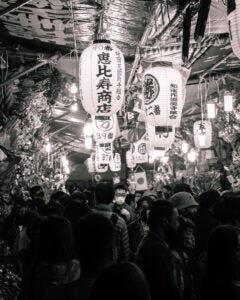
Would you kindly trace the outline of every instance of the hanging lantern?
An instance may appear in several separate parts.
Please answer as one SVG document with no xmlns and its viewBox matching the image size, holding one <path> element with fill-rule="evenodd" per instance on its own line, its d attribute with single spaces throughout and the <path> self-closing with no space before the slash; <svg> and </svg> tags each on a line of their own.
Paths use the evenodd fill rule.
<svg viewBox="0 0 240 300">
<path fill-rule="evenodd" d="M 112 154 L 112 143 L 104 143 L 100 144 L 96 144 L 96 161 L 100 164 L 108 164 L 110 161 Z"/>
<path fill-rule="evenodd" d="M 163 63 L 159 62 L 152 65 L 152 67 L 147 69 L 144 74 L 143 93 L 144 103 L 145 105 L 146 121 L 153 126 L 167 126 L 178 127 L 180 126 L 183 103 L 183 95 L 182 91 L 183 81 L 181 73 L 176 69 L 173 68 L 171 63 Z"/>
<path fill-rule="evenodd" d="M 125 76 L 125 72 L 124 57 L 120 50 L 115 47 L 110 41 L 101 39 L 102 40 L 95 40 L 92 45 L 85 49 L 80 57 L 79 70 L 79 85 L 80 99 L 85 110 L 92 115 L 101 116 L 109 116 L 119 111 L 120 110 L 124 100 Z"/>
<path fill-rule="evenodd" d="M 166 151 L 166 149 L 161 147 L 155 147 L 149 150 L 149 155 L 153 160 L 161 158 L 165 155 Z"/>
<path fill-rule="evenodd" d="M 136 160 L 135 162 L 134 157 L 131 150 L 128 150 L 126 153 L 126 163 L 128 168 L 132 169 L 136 167 Z"/>
<path fill-rule="evenodd" d="M 195 122 L 193 127 L 194 139 L 195 146 L 198 148 L 207 148 L 211 147 L 212 143 L 212 126 L 210 121 L 204 120 L 205 121 L 200 120 Z"/>
<path fill-rule="evenodd" d="M 109 163 L 110 170 L 113 172 L 119 172 L 121 169 L 121 157 L 119 153 L 116 153 L 112 155 Z"/>
<path fill-rule="evenodd" d="M 95 165 L 96 173 L 106 173 L 108 170 L 108 164 L 102 164 L 97 161 L 96 160 L 95 158 Z"/>
<path fill-rule="evenodd" d="M 94 116 L 92 117 L 93 121 L 93 134 L 94 138 L 97 143 L 104 143 L 113 142 L 116 136 L 116 132 L 118 124 L 118 122 L 116 114 L 113 115 L 108 117 L 109 116 Z"/>
<path fill-rule="evenodd" d="M 95 163 L 95 153 L 92 153 L 90 157 L 87 159 L 86 159 L 84 163 L 87 168 L 88 171 L 91 175 L 91 173 L 95 173 L 96 172 Z"/>
<path fill-rule="evenodd" d="M 139 140 L 131 145 L 131 151 L 133 156 L 136 163 L 143 163 L 148 162 L 148 155 L 147 151 L 148 147 L 147 141 L 143 140 Z"/>
<path fill-rule="evenodd" d="M 182 146 L 182 151 L 183 153 L 187 153 L 189 148 L 189 146 L 187 142 L 183 141 Z"/>
<path fill-rule="evenodd" d="M 84 142 L 86 149 L 90 150 L 91 149 L 92 149 L 93 144 L 92 137 L 91 136 L 87 136 L 84 138 Z"/>
<path fill-rule="evenodd" d="M 161 147 L 165 149 L 167 151 L 171 146 L 174 141 L 175 137 L 175 128 L 169 127 L 165 132 L 163 131 L 158 131 L 159 127 L 155 127 L 149 124 L 147 124 L 148 142 L 149 140 L 150 147 Z"/>
<path fill-rule="evenodd" d="M 194 162 L 196 161 L 197 155 L 197 154 L 194 149 L 190 149 L 192 150 L 188 153 L 188 157 L 187 155 L 189 161 L 193 163 Z"/>
<path fill-rule="evenodd" d="M 240 25 L 239 21 L 240 19 L 240 0 L 228 0 L 228 12 L 227 10 L 228 17 L 229 35 L 232 49 L 235 55 L 239 58 L 240 58 L 240 35 L 239 37 Z"/>
<path fill-rule="evenodd" d="M 224 94 L 224 111 L 227 112 L 232 112 L 233 110 L 233 98 L 232 94 L 228 91 L 227 90 Z"/>
<path fill-rule="evenodd" d="M 207 104 L 207 115 L 208 119 L 212 119 L 216 117 L 216 106 L 214 102 L 213 101 L 209 101 Z"/>
</svg>

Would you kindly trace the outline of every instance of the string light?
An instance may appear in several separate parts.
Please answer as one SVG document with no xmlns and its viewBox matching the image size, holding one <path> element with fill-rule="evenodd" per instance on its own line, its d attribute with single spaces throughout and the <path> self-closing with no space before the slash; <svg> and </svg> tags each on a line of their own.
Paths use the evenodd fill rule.
<svg viewBox="0 0 240 300">
<path fill-rule="evenodd" d="M 76 82 L 73 82 L 71 86 L 70 87 L 70 91 L 72 94 L 76 94 L 78 92 L 78 88 Z"/>
</svg>

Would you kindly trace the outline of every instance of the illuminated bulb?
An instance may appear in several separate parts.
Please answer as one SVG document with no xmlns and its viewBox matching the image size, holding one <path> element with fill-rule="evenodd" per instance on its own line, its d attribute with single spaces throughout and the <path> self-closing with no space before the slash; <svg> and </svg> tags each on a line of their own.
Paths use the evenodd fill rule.
<svg viewBox="0 0 240 300">
<path fill-rule="evenodd" d="M 65 172 L 66 174 L 70 174 L 70 168 L 69 167 L 65 167 Z"/>
<path fill-rule="evenodd" d="M 207 104 L 207 115 L 209 119 L 217 117 L 216 116 L 216 112 L 215 103 L 211 102 L 210 102 L 208 103 Z"/>
<path fill-rule="evenodd" d="M 65 164 L 63 163 L 67 160 L 66 155 L 62 155 L 61 159 L 63 164 Z"/>
<path fill-rule="evenodd" d="M 88 148 L 88 150 L 92 149 L 92 143 L 93 145 L 92 137 L 88 136 L 86 136 L 85 139 L 85 146 L 87 150 Z"/>
<path fill-rule="evenodd" d="M 162 162 L 165 163 L 167 163 L 169 159 L 169 157 L 167 156 L 163 156 L 162 158 Z"/>
<path fill-rule="evenodd" d="M 89 137 L 93 135 L 93 123 L 88 121 L 85 125 L 83 130 L 84 136 L 85 137 Z"/>
<path fill-rule="evenodd" d="M 206 142 L 206 135 L 201 133 L 198 135 L 199 143 L 200 146 L 205 146 Z"/>
<path fill-rule="evenodd" d="M 76 102 L 72 104 L 71 109 L 73 112 L 79 111 L 78 110 L 78 106 Z"/>
<path fill-rule="evenodd" d="M 63 165 L 65 169 L 66 168 L 69 166 L 69 161 L 67 159 L 63 161 Z"/>
<path fill-rule="evenodd" d="M 76 82 L 73 82 L 71 86 L 70 87 L 70 91 L 72 94 L 76 94 L 78 90 Z"/>
<path fill-rule="evenodd" d="M 196 156 L 197 156 L 196 152 L 192 149 L 188 154 L 188 159 L 190 162 L 194 162 L 196 160 Z"/>
<path fill-rule="evenodd" d="M 45 147 L 46 152 L 49 153 L 51 152 L 51 145 L 49 142 Z"/>
<path fill-rule="evenodd" d="M 226 92 L 224 95 L 224 111 L 227 112 L 232 112 L 233 108 L 233 97 L 230 92 Z"/>
<path fill-rule="evenodd" d="M 183 153 L 187 153 L 188 151 L 189 146 L 188 143 L 184 142 L 182 144 L 182 151 Z"/>
</svg>

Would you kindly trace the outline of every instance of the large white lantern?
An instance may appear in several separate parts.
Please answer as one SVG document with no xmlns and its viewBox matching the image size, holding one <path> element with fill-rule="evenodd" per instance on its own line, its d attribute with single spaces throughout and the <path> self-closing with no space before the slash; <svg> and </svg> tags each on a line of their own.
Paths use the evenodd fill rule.
<svg viewBox="0 0 240 300">
<path fill-rule="evenodd" d="M 136 142 L 131 145 L 131 151 L 134 158 L 134 161 L 137 163 L 143 163 L 148 162 L 148 143 L 147 141 L 142 139 Z"/>
<path fill-rule="evenodd" d="M 116 131 L 118 124 L 118 122 L 116 114 L 115 114 L 111 116 L 94 116 L 92 117 L 93 121 L 93 134 L 94 138 L 97 143 L 104 143 L 113 142 L 116 136 Z"/>
<path fill-rule="evenodd" d="M 84 108 L 89 114 L 99 116 L 109 116 L 119 111 L 123 103 L 124 99 L 125 75 L 124 57 L 120 50 L 115 47 L 109 40 L 95 40 L 92 45 L 91 45 L 82 52 L 79 65 L 79 89 L 81 101 Z"/>
<path fill-rule="evenodd" d="M 147 130 L 149 143 L 151 148 L 161 147 L 162 148 L 166 151 L 169 149 L 174 141 L 175 137 L 175 128 L 167 128 L 169 129 L 165 131 L 167 132 L 162 132 L 157 130 L 158 128 L 153 126 L 149 124 L 147 124 Z"/>
<path fill-rule="evenodd" d="M 194 141 L 195 145 L 197 148 L 201 148 L 203 149 L 208 148 L 212 146 L 212 125 L 210 121 L 206 120 L 203 121 L 201 120 L 195 122 L 193 127 Z"/>
<path fill-rule="evenodd" d="M 147 69 L 144 74 L 143 95 L 145 107 L 146 121 L 153 126 L 164 126 L 179 127 L 181 121 L 182 109 L 184 101 L 183 100 L 183 91 L 182 93 L 183 81 L 182 76 L 179 70 L 173 68 L 169 62 L 167 66 L 162 65 L 164 64 L 159 62 L 153 64 L 152 67 Z"/>
<path fill-rule="evenodd" d="M 228 18 L 229 34 L 231 46 L 234 53 L 239 59 L 240 57 L 240 37 L 239 33 L 240 29 L 240 0 L 228 0 Z"/>
<path fill-rule="evenodd" d="M 109 164 L 110 170 L 113 172 L 119 172 L 121 169 L 121 157 L 119 153 L 114 153 L 116 154 L 112 154 Z"/>
<path fill-rule="evenodd" d="M 112 143 L 104 143 L 98 144 L 97 142 L 96 147 L 96 161 L 100 164 L 108 164 L 110 161 L 112 155 L 112 151 L 113 147 L 112 148 Z"/>
<path fill-rule="evenodd" d="M 126 163 L 128 168 L 132 169 L 136 167 L 136 162 L 133 155 L 131 150 L 128 150 L 126 153 Z"/>
</svg>

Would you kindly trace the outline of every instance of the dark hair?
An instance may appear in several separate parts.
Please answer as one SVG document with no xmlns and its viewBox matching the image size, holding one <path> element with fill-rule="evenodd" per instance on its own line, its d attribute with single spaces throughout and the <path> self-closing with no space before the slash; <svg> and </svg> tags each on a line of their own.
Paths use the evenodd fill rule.
<svg viewBox="0 0 240 300">
<path fill-rule="evenodd" d="M 123 190 L 128 191 L 128 190 L 127 186 L 123 183 L 119 183 L 119 184 L 114 185 L 114 190 L 115 192 L 118 188 L 119 189 Z"/>
<path fill-rule="evenodd" d="M 173 213 L 174 206 L 173 205 L 171 202 L 164 200 L 156 200 L 152 205 L 150 209 L 148 221 L 150 230 L 155 232 L 159 227 L 162 227 L 163 221 L 165 219 L 169 219 L 172 217 Z"/>
<path fill-rule="evenodd" d="M 90 300 L 98 300 L 102 299 L 107 300 L 123 300 L 150 300 L 150 293 L 148 285 L 145 276 L 142 271 L 138 266 L 133 263 L 127 262 L 122 262 L 111 266 L 104 271 L 97 279 L 93 287 L 91 296 Z"/>
<path fill-rule="evenodd" d="M 132 202 L 135 202 L 135 195 L 133 194 L 127 194 L 125 201 L 128 205 L 131 205 Z"/>
<path fill-rule="evenodd" d="M 180 192 L 188 192 L 193 195 L 192 189 L 191 188 L 189 184 L 183 183 L 179 183 L 181 184 L 176 184 L 173 190 L 174 194 Z"/>
<path fill-rule="evenodd" d="M 220 194 L 215 190 L 213 189 L 211 189 L 207 191 L 200 194 L 198 201 L 200 206 L 207 209 L 211 208 L 219 199 L 220 198 Z"/>
<path fill-rule="evenodd" d="M 44 195 L 44 194 L 43 190 L 41 186 L 37 185 L 38 186 L 34 186 L 29 189 L 29 193 L 31 198 L 33 199 L 37 196 L 38 197 L 43 197 Z"/>
<path fill-rule="evenodd" d="M 84 217 L 89 214 L 90 214 L 90 209 L 86 202 L 81 202 L 77 201 L 73 201 L 69 203 L 69 204 L 66 208 L 64 214 L 65 217 L 70 221 L 73 226 L 78 222 L 78 220 Z"/>
<path fill-rule="evenodd" d="M 99 203 L 109 204 L 113 201 L 114 195 L 114 190 L 112 185 L 108 183 L 104 183 L 98 183 L 95 189 L 96 202 Z"/>
<path fill-rule="evenodd" d="M 86 202 L 87 198 L 86 200 L 86 195 L 82 192 L 78 191 L 74 191 L 71 195 L 71 197 L 70 195 L 72 201 L 76 201 L 74 200 Z"/>
<path fill-rule="evenodd" d="M 220 222 L 224 223 L 228 223 L 233 224 L 236 219 L 240 219 L 240 196 L 237 194 L 233 192 L 228 192 L 221 196 L 219 201 L 215 204 L 214 211 L 216 217 Z"/>
<path fill-rule="evenodd" d="M 66 195 L 66 193 L 60 190 L 57 190 L 53 192 L 50 197 L 50 202 L 52 201 L 56 201 L 60 198 L 59 197 L 65 196 L 63 195 Z"/>
</svg>

